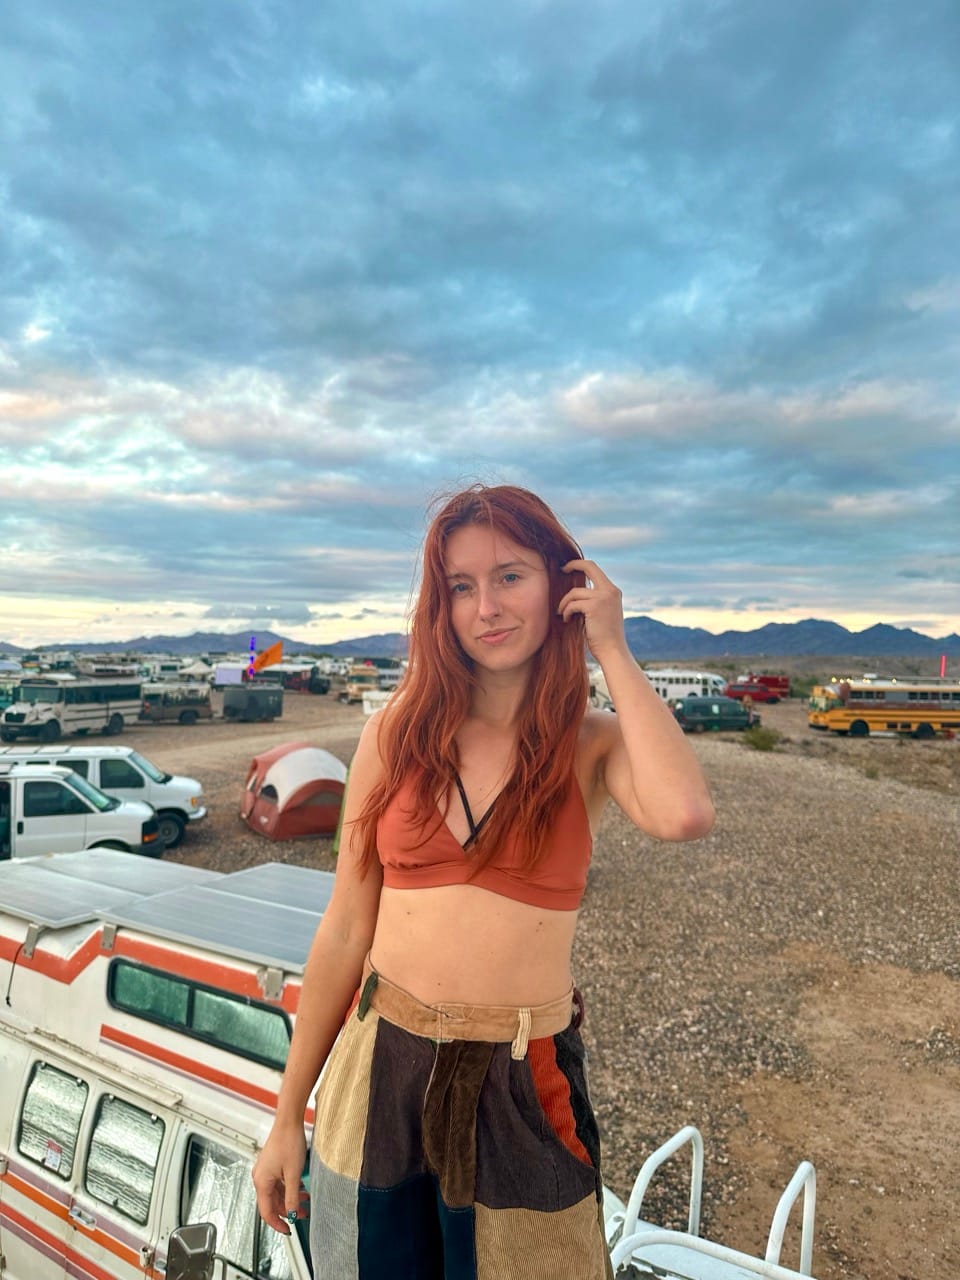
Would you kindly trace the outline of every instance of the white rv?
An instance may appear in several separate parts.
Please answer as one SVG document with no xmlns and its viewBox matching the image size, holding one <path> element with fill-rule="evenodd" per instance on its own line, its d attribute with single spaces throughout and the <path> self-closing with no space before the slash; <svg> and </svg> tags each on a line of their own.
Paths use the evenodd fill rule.
<svg viewBox="0 0 960 1280">
<path fill-rule="evenodd" d="M 177 863 L 148 862 L 98 849 L 0 866 L 0 984 L 9 997 L 0 1007 L 0 1231 L 8 1280 L 63 1280 L 64 1275 L 100 1280 L 160 1280 L 168 1274 L 171 1235 L 186 1223 L 213 1223 L 217 1230 L 217 1280 L 309 1280 L 304 1222 L 290 1238 L 274 1234 L 257 1216 L 250 1174 L 254 1158 L 269 1130 L 300 992 L 303 966 L 314 931 L 332 892 L 333 874 L 276 863 L 226 875 Z"/>
</svg>

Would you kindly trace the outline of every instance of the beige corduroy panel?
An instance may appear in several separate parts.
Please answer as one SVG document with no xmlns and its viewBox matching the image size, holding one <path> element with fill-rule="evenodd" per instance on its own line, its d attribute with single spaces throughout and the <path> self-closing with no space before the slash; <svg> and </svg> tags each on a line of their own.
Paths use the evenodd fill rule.
<svg viewBox="0 0 960 1280">
<path fill-rule="evenodd" d="M 527 1280 L 534 1276 L 539 1280 L 612 1280 L 612 1270 L 600 1219 L 596 1195 L 591 1195 L 567 1209 L 551 1212 L 526 1209 L 491 1209 L 479 1203 L 475 1205 L 475 1237 L 478 1280 Z"/>
<path fill-rule="evenodd" d="M 335 1042 L 324 1068 L 316 1095 L 315 1110 L 314 1146 L 319 1158 L 329 1169 L 348 1178 L 359 1179 L 367 1124 L 371 1069 L 379 1015 L 370 1009 L 362 1021 L 352 1014 Z"/>
</svg>

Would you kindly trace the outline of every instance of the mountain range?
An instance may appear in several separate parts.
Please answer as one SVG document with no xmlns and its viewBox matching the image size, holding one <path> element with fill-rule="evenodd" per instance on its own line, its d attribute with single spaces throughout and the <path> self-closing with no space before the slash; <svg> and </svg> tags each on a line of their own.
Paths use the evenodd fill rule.
<svg viewBox="0 0 960 1280">
<path fill-rule="evenodd" d="M 645 615 L 626 619 L 625 631 L 632 653 L 644 660 L 673 660 L 729 656 L 776 657 L 820 655 L 870 657 L 960 657 L 960 634 L 936 638 L 908 629 L 879 624 L 855 633 L 829 620 L 808 619 L 793 623 L 772 623 L 753 630 L 712 633 L 704 629 L 670 626 Z M 250 642 L 250 631 L 230 633 L 200 632 L 188 636 L 144 635 L 127 641 L 44 645 L 42 649 L 72 652 L 77 655 L 136 651 L 184 656 L 213 653 L 247 653 Z M 256 632 L 257 647 L 261 650 L 281 640 L 285 655 L 320 653 L 336 656 L 400 657 L 406 654 L 407 638 L 402 632 L 370 635 L 328 644 L 308 643 L 290 639 L 269 631 Z M 30 651 L 0 641 L 0 654 L 16 657 Z"/>
</svg>

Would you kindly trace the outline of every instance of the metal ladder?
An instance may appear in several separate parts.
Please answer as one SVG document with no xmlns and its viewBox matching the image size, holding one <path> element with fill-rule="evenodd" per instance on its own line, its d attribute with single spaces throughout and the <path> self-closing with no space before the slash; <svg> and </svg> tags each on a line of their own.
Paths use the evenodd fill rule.
<svg viewBox="0 0 960 1280">
<path fill-rule="evenodd" d="M 694 1126 L 686 1126 L 655 1151 L 642 1165 L 626 1205 L 605 1187 L 604 1192 L 604 1213 L 607 1240 L 615 1277 L 677 1277 L 681 1280 L 785 1280 L 811 1279 L 816 1189 L 815 1167 L 808 1161 L 801 1161 L 780 1197 L 773 1216 L 764 1258 L 755 1257 L 699 1236 L 704 1157 L 703 1137 Z M 642 1202 L 655 1171 L 688 1142 L 691 1147 L 691 1173 L 687 1231 L 668 1230 L 641 1219 Z M 793 1270 L 779 1263 L 789 1213 L 803 1191 L 799 1270 Z"/>
</svg>

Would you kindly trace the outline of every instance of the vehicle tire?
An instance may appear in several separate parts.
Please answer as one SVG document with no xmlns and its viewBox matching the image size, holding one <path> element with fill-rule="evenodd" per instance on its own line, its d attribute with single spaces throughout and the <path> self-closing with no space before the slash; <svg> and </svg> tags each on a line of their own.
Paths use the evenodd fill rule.
<svg viewBox="0 0 960 1280">
<path fill-rule="evenodd" d="M 158 843 L 162 843 L 164 850 L 178 847 L 184 838 L 186 822 L 180 815 L 169 811 L 158 812 L 159 839 Z"/>
<path fill-rule="evenodd" d="M 122 716 L 118 713 L 114 713 L 110 718 L 104 732 L 108 735 L 115 736 L 121 733 L 124 727 L 124 721 Z"/>
<path fill-rule="evenodd" d="M 700 723 L 695 723 L 692 727 L 692 731 L 696 734 L 702 734 L 705 730 L 705 726 L 702 722 Z"/>
<path fill-rule="evenodd" d="M 338 701 L 342 704 L 349 704 L 349 700 L 348 696 L 345 692 L 341 692 L 338 696 Z"/>
<path fill-rule="evenodd" d="M 237 708 L 230 706 L 224 707 L 223 714 L 224 718 L 230 720 L 236 719 L 239 714 Z"/>
<path fill-rule="evenodd" d="M 45 723 L 40 736 L 42 741 L 51 743 L 57 741 L 61 735 L 61 726 L 56 720 Z"/>
<path fill-rule="evenodd" d="M 194 725 L 197 721 L 197 714 L 195 710 L 183 710 L 179 716 L 179 723 L 186 725 Z"/>
<path fill-rule="evenodd" d="M 929 739 L 935 737 L 935 730 L 931 724 L 925 722 L 918 725 L 914 731 L 913 736 L 918 739 Z"/>
<path fill-rule="evenodd" d="M 867 722 L 860 720 L 854 720 L 849 727 L 849 732 L 850 736 L 859 737 L 867 737 L 870 731 Z"/>
</svg>

